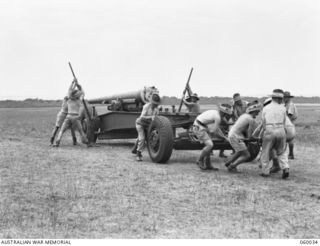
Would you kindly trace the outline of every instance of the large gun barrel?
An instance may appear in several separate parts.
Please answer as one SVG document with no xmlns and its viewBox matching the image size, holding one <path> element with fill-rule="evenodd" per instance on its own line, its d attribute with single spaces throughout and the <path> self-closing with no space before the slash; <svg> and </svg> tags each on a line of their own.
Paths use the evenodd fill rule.
<svg viewBox="0 0 320 246">
<path fill-rule="evenodd" d="M 111 95 L 99 98 L 92 99 L 88 100 L 89 103 L 96 104 L 109 104 L 114 100 L 130 101 L 134 101 L 136 104 L 140 103 L 144 104 L 148 102 L 150 97 L 152 93 L 158 93 L 158 90 L 154 87 L 145 87 L 144 89 L 136 91 L 124 93 L 116 94 Z"/>
<path fill-rule="evenodd" d="M 146 101 L 143 90 L 138 90 L 140 91 L 129 92 L 125 93 L 115 94 L 103 97 L 87 100 L 90 102 L 88 103 L 97 104 L 110 104 L 112 100 L 117 100 L 121 99 L 122 100 L 133 99 L 139 103 L 139 102 L 146 103 Z"/>
</svg>

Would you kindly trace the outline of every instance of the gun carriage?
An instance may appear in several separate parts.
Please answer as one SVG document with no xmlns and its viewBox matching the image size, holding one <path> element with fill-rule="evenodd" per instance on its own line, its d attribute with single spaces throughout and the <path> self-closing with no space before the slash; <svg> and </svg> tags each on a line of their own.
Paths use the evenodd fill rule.
<svg viewBox="0 0 320 246">
<path fill-rule="evenodd" d="M 154 87 L 145 87 L 144 89 L 128 93 L 118 94 L 105 97 L 88 100 L 93 109 L 90 126 L 87 120 L 83 122 L 85 130 L 88 136 L 92 141 L 110 139 L 133 139 L 137 138 L 137 132 L 135 126 L 136 119 L 140 116 L 143 105 L 147 102 L 151 94 L 159 91 Z M 160 163 L 165 163 L 169 160 L 173 150 L 199 150 L 203 148 L 203 144 L 199 142 L 193 133 L 190 129 L 192 126 L 197 114 L 192 114 L 185 112 L 176 112 L 167 109 L 161 112 L 151 123 L 146 133 L 147 139 L 147 146 L 150 158 L 153 162 Z M 223 139 L 213 136 L 214 145 L 213 149 L 232 149 L 231 145 Z M 252 160 L 258 155 L 260 148 L 258 143 L 247 141 Z M 107 107 L 107 112 L 101 114 L 97 114 L 97 107 L 103 107 Z"/>
</svg>

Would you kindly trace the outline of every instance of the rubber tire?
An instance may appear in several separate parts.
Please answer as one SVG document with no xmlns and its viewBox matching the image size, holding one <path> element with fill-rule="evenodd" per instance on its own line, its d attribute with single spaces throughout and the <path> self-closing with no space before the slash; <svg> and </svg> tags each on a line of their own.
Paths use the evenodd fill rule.
<svg viewBox="0 0 320 246">
<path fill-rule="evenodd" d="M 250 158 L 246 161 L 249 162 L 250 162 L 256 159 L 256 158 L 260 152 L 260 144 L 256 142 L 249 142 L 248 144 L 247 142 L 247 147 L 250 154 Z"/>
<path fill-rule="evenodd" d="M 85 133 L 90 143 L 96 143 L 97 137 L 98 136 L 93 133 L 96 131 L 100 128 L 100 118 L 96 117 L 92 119 L 91 120 L 89 124 L 89 120 L 87 118 L 82 121 L 82 126 Z M 88 130 L 89 129 L 91 130 Z"/>
<path fill-rule="evenodd" d="M 149 155 L 152 161 L 156 163 L 166 163 L 170 158 L 173 150 L 174 138 L 173 131 L 171 123 L 168 118 L 167 118 L 163 116 L 157 116 L 152 122 L 149 127 L 147 137 L 147 144 Z M 151 146 L 150 141 L 151 133 L 155 130 L 159 131 L 158 132 L 159 142 L 158 150 L 156 152 Z"/>
</svg>

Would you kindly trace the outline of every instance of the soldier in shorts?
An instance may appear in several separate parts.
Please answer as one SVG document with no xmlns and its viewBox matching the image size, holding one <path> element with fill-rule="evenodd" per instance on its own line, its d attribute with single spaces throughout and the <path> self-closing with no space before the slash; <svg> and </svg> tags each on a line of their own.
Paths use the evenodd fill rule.
<svg viewBox="0 0 320 246">
<path fill-rule="evenodd" d="M 227 139 L 225 135 L 222 132 L 220 128 L 221 119 L 224 118 L 228 121 L 232 115 L 232 107 L 228 104 L 219 104 L 219 110 L 208 110 L 199 115 L 194 122 L 193 126 L 193 130 L 199 141 L 205 145 L 201 152 L 199 157 L 196 163 L 200 169 L 205 170 L 211 170 L 218 171 L 218 168 L 212 166 L 210 160 L 210 155 L 213 147 L 213 143 L 210 134 L 214 133 L 222 138 Z"/>
<path fill-rule="evenodd" d="M 61 108 L 57 115 L 56 120 L 55 127 L 52 133 L 50 140 L 50 145 L 52 146 L 54 142 L 55 138 L 56 135 L 59 129 L 62 125 L 67 115 L 68 111 L 67 103 L 68 97 L 66 96 L 63 100 Z M 71 133 L 74 146 L 75 145 L 77 144 L 77 141 L 75 133 L 73 129 L 71 127 Z"/>
<path fill-rule="evenodd" d="M 233 98 L 231 101 L 233 110 L 232 121 L 235 122 L 240 116 L 246 112 L 247 104 L 247 102 L 243 100 L 242 99 L 239 93 L 234 93 Z M 229 128 L 229 122 L 222 122 L 222 129 L 226 132 L 228 132 Z M 221 149 L 219 153 L 219 157 L 223 158 L 227 158 L 227 157 L 224 153 L 224 149 Z M 235 153 L 233 149 L 233 154 Z"/>
<path fill-rule="evenodd" d="M 145 104 L 143 107 L 140 117 L 136 119 L 136 127 L 138 134 L 137 145 L 137 149 L 132 153 L 136 152 L 136 160 L 138 161 L 142 161 L 142 152 L 144 148 L 145 144 L 145 140 L 146 136 L 145 135 L 145 131 L 148 127 L 152 121 L 159 112 L 158 107 L 161 101 L 159 94 L 156 93 L 152 94 L 150 98 L 150 102 Z"/>
<path fill-rule="evenodd" d="M 237 166 L 242 163 L 246 161 L 250 158 L 250 154 L 244 141 L 244 138 L 251 138 L 255 125 L 255 119 L 261 110 L 261 106 L 259 102 L 255 102 L 248 105 L 248 108 L 246 109 L 246 113 L 242 114 L 237 120 L 230 130 L 228 136 L 229 141 L 235 152 L 231 157 L 225 164 L 228 169 L 228 171 L 233 172 L 237 172 Z"/>
<path fill-rule="evenodd" d="M 57 147 L 59 147 L 63 134 L 68 128 L 72 128 L 80 133 L 82 142 L 83 143 L 87 144 L 88 140 L 82 128 L 81 123 L 79 119 L 80 110 L 81 106 L 82 103 L 80 99 L 84 94 L 84 93 L 81 87 L 77 82 L 77 80 L 74 80 L 72 85 L 70 86 L 68 95 L 69 93 L 69 98 L 67 101 L 68 113 L 65 120 L 64 121 L 60 131 L 57 138 L 56 143 L 52 146 Z M 77 89 L 73 88 L 75 87 L 79 88 Z"/>
<path fill-rule="evenodd" d="M 298 116 L 298 112 L 296 107 L 294 103 L 291 100 L 294 96 L 291 95 L 290 92 L 286 91 L 284 93 L 284 101 L 286 109 L 287 114 L 289 118 L 293 125 L 296 120 Z M 290 159 L 294 159 L 294 141 L 293 139 L 289 141 L 288 140 L 289 149 L 289 153 L 288 158 Z"/>
</svg>

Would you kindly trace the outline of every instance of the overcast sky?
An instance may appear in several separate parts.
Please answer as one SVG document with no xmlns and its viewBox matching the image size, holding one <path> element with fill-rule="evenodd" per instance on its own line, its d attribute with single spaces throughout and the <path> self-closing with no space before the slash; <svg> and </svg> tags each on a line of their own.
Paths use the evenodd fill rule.
<svg viewBox="0 0 320 246">
<path fill-rule="evenodd" d="M 67 62 L 71 62 L 80 83 L 84 87 L 87 98 L 94 98 L 119 92 L 134 91 L 146 85 L 155 85 L 162 95 L 176 96 L 180 97 L 192 66 L 195 68 L 190 82 L 193 90 L 204 96 L 231 96 L 235 92 L 239 92 L 243 95 L 258 96 L 269 95 L 274 88 L 280 88 L 291 91 L 293 95 L 320 96 L 320 3 L 316 0 L 276 0 L 272 1 L 244 0 L 121 0 L 87 0 L 0 0 L 0 99 L 22 99 L 29 98 L 60 99 L 65 95 L 72 78 Z"/>
</svg>

